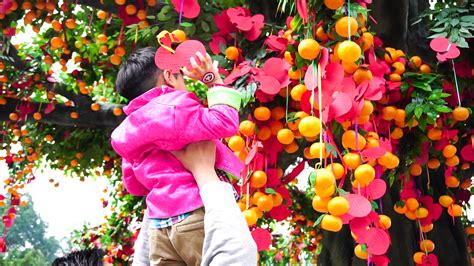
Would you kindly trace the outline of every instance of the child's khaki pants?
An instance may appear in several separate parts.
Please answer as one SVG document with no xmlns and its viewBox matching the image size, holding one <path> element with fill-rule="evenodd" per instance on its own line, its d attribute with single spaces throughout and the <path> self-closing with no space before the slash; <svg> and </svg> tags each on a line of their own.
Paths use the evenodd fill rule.
<svg viewBox="0 0 474 266">
<path fill-rule="evenodd" d="M 170 227 L 159 229 L 149 228 L 150 260 L 150 265 L 200 265 L 202 257 L 202 250 L 204 238 L 204 209 L 200 208 L 192 213 L 191 215 L 180 222 Z"/>
</svg>

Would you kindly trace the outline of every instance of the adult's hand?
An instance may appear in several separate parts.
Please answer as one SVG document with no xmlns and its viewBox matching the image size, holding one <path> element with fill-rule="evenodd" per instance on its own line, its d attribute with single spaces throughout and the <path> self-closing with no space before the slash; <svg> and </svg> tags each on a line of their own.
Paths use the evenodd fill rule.
<svg viewBox="0 0 474 266">
<path fill-rule="evenodd" d="M 190 62 L 193 68 L 193 69 L 188 71 L 186 68 L 181 69 L 185 75 L 193 79 L 202 81 L 204 83 L 209 86 L 223 84 L 223 82 L 220 76 L 218 68 L 218 62 L 213 60 L 207 52 L 205 56 L 199 52 L 197 52 L 195 57 L 190 57 Z M 200 60 L 200 64 L 197 63 L 196 57 Z"/>
<path fill-rule="evenodd" d="M 216 144 L 212 141 L 202 141 L 189 144 L 184 150 L 178 151 L 172 153 L 180 160 L 184 167 L 190 171 L 193 175 L 197 183 L 200 188 L 207 183 L 216 181 L 220 181 L 219 180 L 215 171 L 214 167 L 215 163 L 216 151 Z"/>
</svg>

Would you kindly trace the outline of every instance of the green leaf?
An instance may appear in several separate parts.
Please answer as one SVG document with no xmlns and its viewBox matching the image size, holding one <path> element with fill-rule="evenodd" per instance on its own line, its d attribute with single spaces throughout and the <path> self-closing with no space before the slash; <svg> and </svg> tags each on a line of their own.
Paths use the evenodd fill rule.
<svg viewBox="0 0 474 266">
<path fill-rule="evenodd" d="M 417 120 L 419 120 L 422 114 L 423 108 L 421 106 L 417 106 L 415 109 L 415 113 L 414 111 Z"/>
<path fill-rule="evenodd" d="M 443 32 L 435 34 L 434 34 L 428 37 L 429 38 L 445 37 L 449 36 L 448 35 L 447 32 Z"/>
<path fill-rule="evenodd" d="M 469 46 L 465 39 L 466 38 L 459 38 L 457 42 L 456 43 L 458 47 L 463 48 L 469 48 Z"/>
<path fill-rule="evenodd" d="M 314 171 L 313 170 L 310 174 L 308 179 L 311 187 L 315 187 L 314 186 L 316 179 L 316 172 Z"/>
<path fill-rule="evenodd" d="M 336 189 L 338 194 L 341 195 L 349 195 L 347 194 L 349 193 L 344 190 L 340 188 L 338 188 Z"/>
<path fill-rule="evenodd" d="M 401 87 L 400 87 L 402 92 L 405 92 L 407 89 L 408 91 L 409 85 L 407 82 L 403 82 L 405 83 L 402 83 Z"/>
<path fill-rule="evenodd" d="M 204 21 L 202 21 L 201 24 L 201 28 L 202 28 L 204 32 L 208 32 L 210 31 L 210 27 L 208 23 Z"/>
<path fill-rule="evenodd" d="M 317 255 L 321 254 L 323 246 L 322 242 L 318 242 L 316 252 L 315 251 L 316 255 Z"/>
<path fill-rule="evenodd" d="M 266 188 L 265 191 L 265 193 L 270 194 L 276 194 L 277 192 L 272 188 Z"/>
<path fill-rule="evenodd" d="M 452 109 L 446 106 L 435 106 L 435 110 L 439 112 L 445 113 L 449 113 L 452 112 Z"/>
<path fill-rule="evenodd" d="M 328 214 L 323 214 L 321 215 L 320 215 L 316 221 L 315 220 L 314 227 L 320 226 L 319 225 L 324 217 L 324 216 Z"/>
<path fill-rule="evenodd" d="M 193 24 L 189 22 L 182 22 L 180 25 L 180 26 L 185 27 L 189 27 L 193 26 Z"/>
<path fill-rule="evenodd" d="M 373 210 L 377 210 L 379 208 L 376 202 L 375 201 L 371 201 L 372 208 Z"/>
<path fill-rule="evenodd" d="M 453 18 L 450 22 L 450 25 L 454 27 L 460 24 L 458 23 L 460 22 L 459 19 L 454 18 L 454 20 Z"/>
</svg>

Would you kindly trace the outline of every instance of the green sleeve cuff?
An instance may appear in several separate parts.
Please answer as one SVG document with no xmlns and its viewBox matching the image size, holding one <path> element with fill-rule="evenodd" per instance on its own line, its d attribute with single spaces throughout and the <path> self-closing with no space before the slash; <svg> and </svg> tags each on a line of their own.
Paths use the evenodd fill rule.
<svg viewBox="0 0 474 266">
<path fill-rule="evenodd" d="M 209 90 L 207 94 L 208 106 L 211 107 L 215 105 L 219 105 L 222 104 L 227 105 L 234 108 L 239 111 L 241 104 L 241 100 L 242 96 L 241 93 L 233 89 L 225 87 L 218 86 Z"/>
</svg>

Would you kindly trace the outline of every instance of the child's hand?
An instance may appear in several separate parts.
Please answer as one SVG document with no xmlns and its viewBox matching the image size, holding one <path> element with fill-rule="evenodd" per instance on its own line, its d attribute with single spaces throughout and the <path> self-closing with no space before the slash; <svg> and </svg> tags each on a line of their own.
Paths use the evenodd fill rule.
<svg viewBox="0 0 474 266">
<path fill-rule="evenodd" d="M 209 86 L 219 84 L 224 84 L 219 74 L 218 67 L 218 62 L 213 60 L 207 52 L 205 56 L 198 52 L 195 54 L 201 63 L 199 66 L 195 58 L 196 57 L 191 57 L 190 62 L 193 68 L 190 72 L 185 68 L 182 69 L 183 73 L 187 76 L 193 79 L 202 81 L 205 84 Z"/>
</svg>

